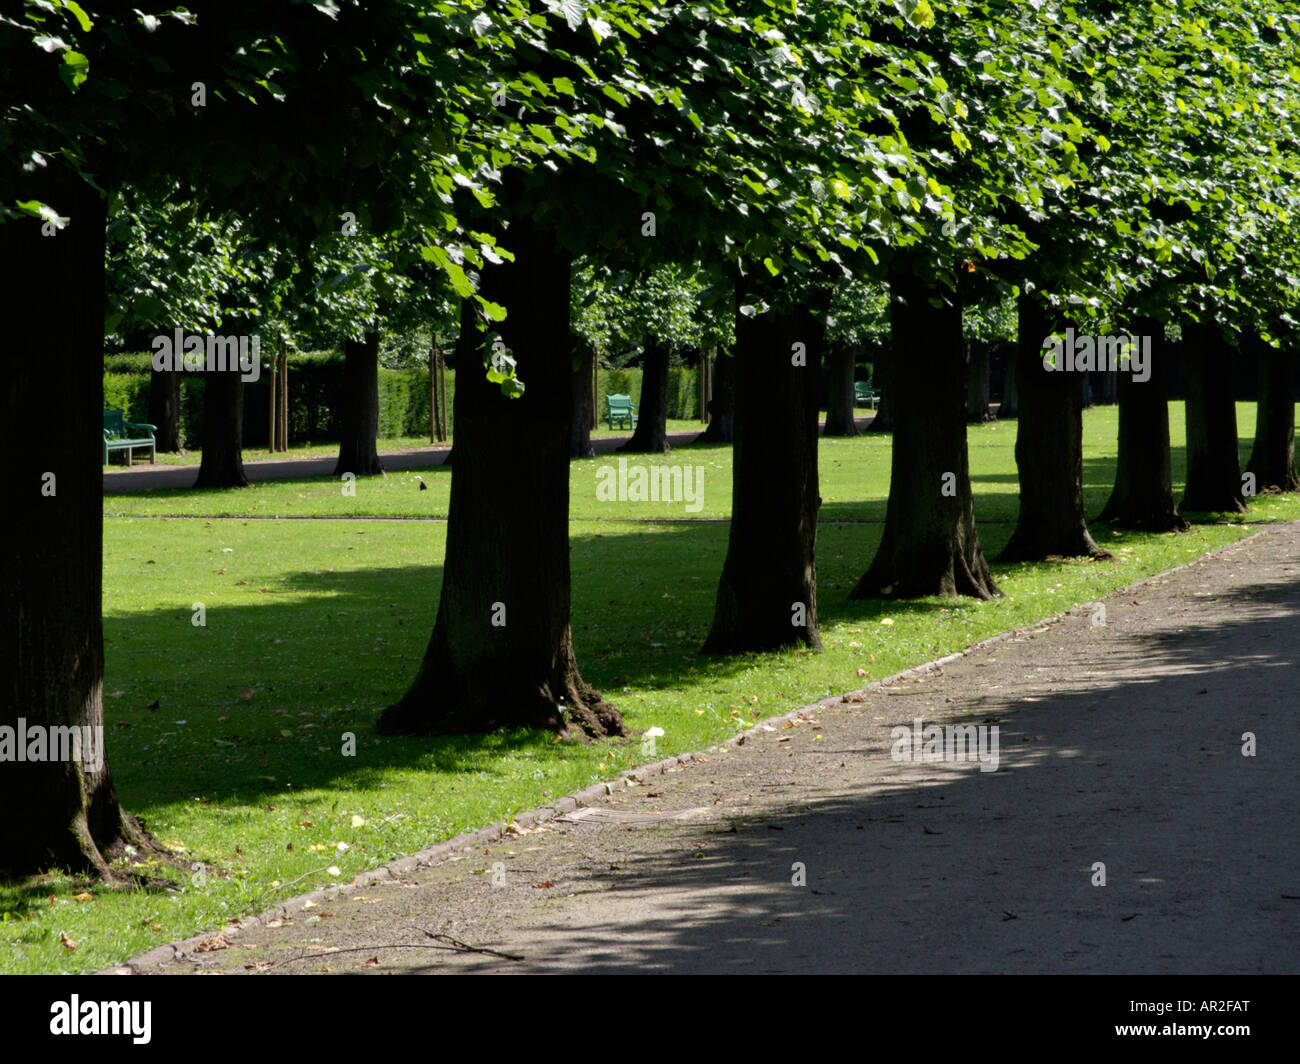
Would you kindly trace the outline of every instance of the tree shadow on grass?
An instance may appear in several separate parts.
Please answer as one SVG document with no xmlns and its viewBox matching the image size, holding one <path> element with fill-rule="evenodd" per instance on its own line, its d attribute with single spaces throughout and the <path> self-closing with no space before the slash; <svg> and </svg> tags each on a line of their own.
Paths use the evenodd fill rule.
<svg viewBox="0 0 1300 1064">
<path fill-rule="evenodd" d="M 206 627 L 195 628 L 188 608 L 143 610 L 104 616 L 107 659 L 105 700 L 109 763 L 135 805 L 182 800 L 197 793 L 256 804 L 290 788 L 379 787 L 385 770 L 398 765 L 442 774 L 492 771 L 498 756 L 551 742 L 551 736 L 527 731 L 418 740 L 379 737 L 373 729 L 380 711 L 403 694 L 424 656 L 440 588 L 442 566 L 402 566 L 257 575 L 250 582 L 248 602 L 209 604 Z M 575 536 L 572 542 L 574 638 L 583 675 L 617 704 L 623 687 L 651 690 L 729 681 L 769 659 L 756 654 L 712 659 L 697 653 L 710 624 L 727 538 L 726 524 L 682 523 L 651 531 Z M 952 605 L 941 600 L 849 602 L 846 595 L 879 542 L 880 526 L 857 525 L 825 530 L 822 543 L 820 616 L 823 626 L 932 615 Z M 359 748 L 379 752 L 377 764 L 341 754 L 344 732 L 355 734 Z M 272 592 L 258 595 L 260 581 Z"/>
</svg>

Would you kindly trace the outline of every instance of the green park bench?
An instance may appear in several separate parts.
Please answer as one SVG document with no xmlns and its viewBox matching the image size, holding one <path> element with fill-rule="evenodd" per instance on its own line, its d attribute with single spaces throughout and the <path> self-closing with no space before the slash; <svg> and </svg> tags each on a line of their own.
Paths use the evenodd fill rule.
<svg viewBox="0 0 1300 1064">
<path fill-rule="evenodd" d="M 637 423 L 637 404 L 633 403 L 629 395 L 614 394 L 606 396 L 606 413 L 610 430 L 614 429 L 617 421 L 619 427 L 635 428 Z"/>
<path fill-rule="evenodd" d="M 854 406 L 869 406 L 874 410 L 879 398 L 879 392 L 872 387 L 868 382 L 854 382 Z"/>
<path fill-rule="evenodd" d="M 133 423 L 125 421 L 122 409 L 103 411 L 103 465 L 109 464 L 109 456 L 112 451 L 126 451 L 126 464 L 131 466 L 134 449 L 149 448 L 150 464 L 154 463 L 156 426 L 148 423 Z M 129 435 L 134 434 L 147 433 L 147 435 Z"/>
</svg>

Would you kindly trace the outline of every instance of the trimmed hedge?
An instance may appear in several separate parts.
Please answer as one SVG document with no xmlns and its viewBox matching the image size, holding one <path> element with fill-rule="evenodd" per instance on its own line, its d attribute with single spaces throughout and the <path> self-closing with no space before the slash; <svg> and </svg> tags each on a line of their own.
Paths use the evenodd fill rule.
<svg viewBox="0 0 1300 1064">
<path fill-rule="evenodd" d="M 342 387 L 344 362 L 340 352 L 309 352 L 289 355 L 289 438 L 295 442 L 318 442 L 339 439 L 340 418 L 335 406 Z M 381 438 L 427 435 L 429 428 L 428 367 L 396 370 L 379 368 L 379 421 Z M 104 378 L 104 407 L 125 409 L 128 420 L 148 422 L 150 359 L 149 353 L 106 356 Z M 244 444 L 251 448 L 268 446 L 270 360 L 263 361 L 260 379 L 244 386 Z M 183 447 L 197 447 L 202 437 L 204 377 L 200 374 L 181 375 L 181 436 Z M 674 419 L 690 419 L 698 416 L 698 372 L 692 368 L 678 367 L 669 369 L 667 417 Z M 639 404 L 642 373 L 640 369 L 600 370 L 596 410 L 603 419 L 606 394 L 628 394 Z M 456 372 L 449 367 L 446 374 L 448 423 L 451 428 Z"/>
<path fill-rule="evenodd" d="M 667 418 L 687 420 L 697 418 L 699 413 L 698 390 L 698 370 L 686 367 L 675 367 L 668 370 L 667 396 Z M 605 411 L 605 396 L 612 394 L 625 394 L 630 396 L 633 402 L 639 404 L 642 390 L 642 370 L 638 368 L 624 368 L 615 370 L 600 370 L 597 385 L 597 413 L 603 422 Z"/>
<path fill-rule="evenodd" d="M 319 442 L 339 438 L 341 417 L 335 405 L 342 386 L 344 362 L 341 353 L 312 352 L 289 355 L 289 436 L 294 442 Z M 427 435 L 429 426 L 428 368 L 395 370 L 379 368 L 379 418 L 381 438 Z M 129 421 L 148 421 L 150 355 L 146 353 L 109 356 L 105 359 L 104 408 L 123 408 Z M 264 361 L 258 381 L 246 383 L 244 397 L 244 442 L 247 447 L 265 447 L 268 442 L 269 416 L 269 361 Z M 204 377 L 198 373 L 181 376 L 181 436 L 184 447 L 197 447 L 202 437 Z M 446 376 L 448 421 L 454 399 L 454 371 L 449 368 Z"/>
</svg>

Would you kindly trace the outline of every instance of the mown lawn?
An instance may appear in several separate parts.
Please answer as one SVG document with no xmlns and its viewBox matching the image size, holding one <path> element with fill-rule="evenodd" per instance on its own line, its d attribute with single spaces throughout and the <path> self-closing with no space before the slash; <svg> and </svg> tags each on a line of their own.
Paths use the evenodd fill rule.
<svg viewBox="0 0 1300 1064">
<path fill-rule="evenodd" d="M 107 892 L 54 875 L 22 886 L 0 886 L 0 971 L 90 971 L 330 881 L 342 881 L 393 858 L 619 774 L 644 761 L 639 739 L 582 746 L 530 731 L 429 741 L 377 737 L 374 719 L 411 679 L 431 630 L 441 573 L 445 523 L 426 520 L 256 520 L 272 516 L 426 518 L 445 515 L 450 472 L 423 472 L 432 490 L 419 493 L 412 473 L 359 482 L 356 498 L 343 497 L 333 478 L 279 482 L 233 492 L 172 492 L 107 498 L 105 526 L 106 717 L 109 759 L 124 805 L 195 869 L 172 890 Z M 709 748 L 749 724 L 1075 606 L 1247 535 L 1253 522 L 1300 519 L 1300 499 L 1260 498 L 1246 519 L 1198 525 L 1184 535 L 1093 534 L 1116 554 L 1114 563 L 1065 562 L 993 567 L 1006 598 L 989 603 L 935 600 L 851 603 L 845 597 L 879 542 L 888 484 L 889 438 L 824 441 L 821 454 L 823 508 L 817 560 L 824 653 L 789 652 L 718 660 L 699 657 L 726 545 L 731 456 L 727 448 L 683 448 L 657 461 L 704 467 L 704 506 L 692 515 L 679 503 L 602 502 L 595 497 L 598 471 L 616 455 L 572 464 L 573 617 L 576 647 L 585 676 L 621 707 L 634 732 L 661 727 L 657 756 Z M 971 460 L 982 539 L 990 556 L 1006 542 L 1015 513 L 1014 423 L 971 429 Z M 1086 504 L 1091 515 L 1105 502 L 1113 472 L 1115 409 L 1086 412 Z M 1182 478 L 1182 409 L 1174 410 L 1175 481 Z M 1254 404 L 1242 404 L 1243 461 L 1253 429 Z M 203 603 L 206 626 L 192 624 L 194 604 Z M 75 953 L 60 947 L 60 931 L 79 943 Z M 355 756 L 343 755 L 348 733 L 355 737 Z M 229 514 L 176 520 L 176 514 Z"/>
</svg>

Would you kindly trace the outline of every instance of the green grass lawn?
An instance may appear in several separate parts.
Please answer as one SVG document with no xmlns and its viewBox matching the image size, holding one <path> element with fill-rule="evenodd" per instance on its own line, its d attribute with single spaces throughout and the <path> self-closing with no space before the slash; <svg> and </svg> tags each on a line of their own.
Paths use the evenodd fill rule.
<svg viewBox="0 0 1300 1064">
<path fill-rule="evenodd" d="M 203 868 L 168 891 L 105 891 L 55 875 L 24 885 L 0 885 L 0 970 L 8 972 L 90 971 L 329 882 L 341 882 L 393 858 L 622 773 L 645 760 L 638 740 L 582 745 L 532 731 L 431 740 L 380 738 L 373 722 L 413 677 L 434 621 L 446 525 L 421 520 L 267 521 L 255 517 L 428 517 L 445 515 L 450 472 L 435 470 L 424 493 L 407 473 L 358 482 L 356 498 L 343 497 L 331 477 L 278 482 L 237 491 L 162 492 L 106 498 L 105 545 L 106 722 L 109 759 L 122 800 L 177 855 Z M 1116 555 L 1113 563 L 1076 561 L 993 567 L 1005 599 L 849 603 L 845 597 L 879 543 L 889 474 L 889 438 L 867 437 L 822 442 L 823 522 L 818 541 L 819 607 L 826 650 L 705 659 L 695 653 L 708 627 L 727 538 L 725 522 L 675 518 L 726 518 L 730 504 L 730 449 L 684 447 L 656 461 L 704 467 L 705 505 L 694 515 L 678 504 L 603 503 L 594 496 L 598 470 L 617 455 L 572 463 L 573 622 L 583 675 L 619 705 L 634 732 L 659 726 L 658 756 L 704 749 L 758 720 L 953 651 L 1008 628 L 1026 625 L 1239 539 L 1254 522 L 1300 519 L 1300 498 L 1261 497 L 1245 519 L 1198 525 L 1183 535 L 1093 534 Z M 969 443 L 981 537 L 990 556 L 1006 542 L 1015 514 L 1014 423 L 972 428 Z M 1089 515 L 1104 504 L 1114 468 L 1114 407 L 1085 413 L 1085 494 Z M 1182 478 L 1182 409 L 1174 410 L 1175 484 Z M 1242 404 L 1238 421 L 1246 442 L 1253 431 L 1254 404 Z M 202 602 L 207 626 L 192 625 L 192 605 Z M 80 944 L 71 954 L 59 945 L 61 930 Z M 344 733 L 355 735 L 355 756 L 343 756 Z M 181 514 L 224 514 L 223 518 L 170 519 Z"/>
</svg>

